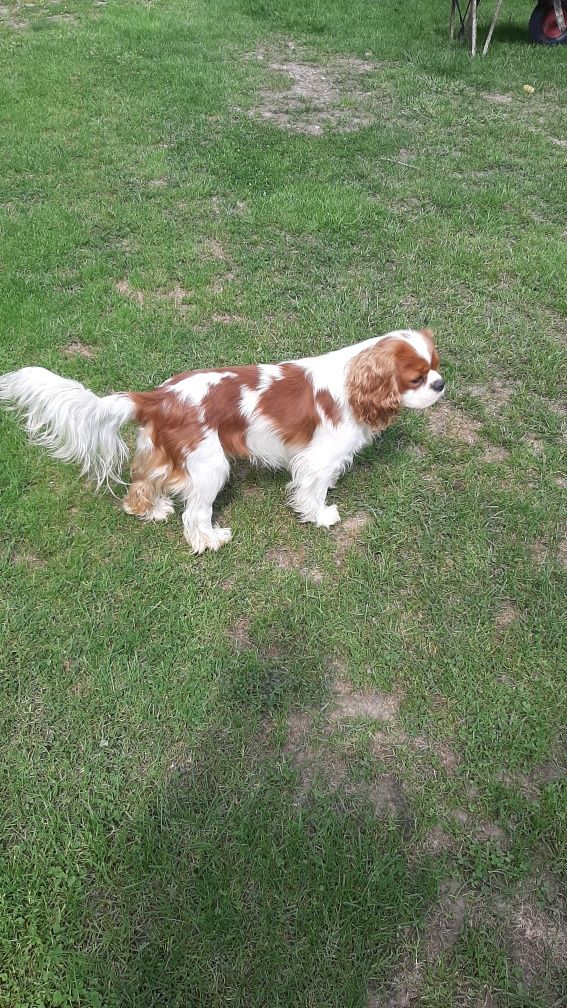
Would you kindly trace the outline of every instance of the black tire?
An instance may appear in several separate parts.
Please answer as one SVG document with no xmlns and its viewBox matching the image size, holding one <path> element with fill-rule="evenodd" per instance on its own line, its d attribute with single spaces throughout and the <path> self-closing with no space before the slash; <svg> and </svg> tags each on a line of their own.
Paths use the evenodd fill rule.
<svg viewBox="0 0 567 1008">
<path fill-rule="evenodd" d="M 540 4 L 534 9 L 529 22 L 528 31 L 530 40 L 538 44 L 553 46 L 567 44 L 567 2 L 563 0 L 562 5 L 564 15 L 566 23 L 566 30 L 559 34 L 555 34 L 559 31 L 555 18 L 553 4 L 549 3 Z"/>
</svg>

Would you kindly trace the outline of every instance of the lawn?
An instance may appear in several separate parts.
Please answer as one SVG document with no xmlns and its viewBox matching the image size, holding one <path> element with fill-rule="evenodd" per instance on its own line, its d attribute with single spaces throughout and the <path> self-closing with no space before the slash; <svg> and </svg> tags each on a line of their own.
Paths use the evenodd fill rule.
<svg viewBox="0 0 567 1008">
<path fill-rule="evenodd" d="M 0 7 L 0 333 L 0 373 L 33 363 L 80 380 L 96 391 L 146 389 L 187 368 L 276 360 L 319 353 L 407 324 L 434 328 L 448 387 L 445 400 L 426 414 L 407 411 L 355 464 L 332 494 L 345 522 L 331 532 L 300 525 L 284 503 L 285 476 L 237 466 L 217 510 L 235 539 L 217 554 L 190 555 L 177 514 L 162 526 L 128 518 L 108 491 L 95 495 L 76 473 L 29 446 L 11 416 L 1 416 L 2 574 L 2 859 L 0 863 L 0 1005 L 9 1008 L 556 1008 L 567 1003 L 565 664 L 561 633 L 567 547 L 559 525 L 566 482 L 561 453 L 567 304 L 567 50 L 530 47 L 524 39 L 533 0 L 507 5 L 488 58 L 474 60 L 447 40 L 448 2 L 393 0 L 91 0 L 5 0 Z"/>
</svg>

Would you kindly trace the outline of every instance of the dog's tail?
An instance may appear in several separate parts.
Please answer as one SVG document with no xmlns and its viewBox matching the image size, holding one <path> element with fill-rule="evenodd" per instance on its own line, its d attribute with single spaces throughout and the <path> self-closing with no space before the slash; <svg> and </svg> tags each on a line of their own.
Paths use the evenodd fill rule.
<svg viewBox="0 0 567 1008">
<path fill-rule="evenodd" d="M 121 467 L 128 455 L 128 449 L 119 432 L 121 426 L 136 415 L 135 404 L 128 394 L 120 393 L 100 398 L 80 383 L 57 375 L 41 367 L 27 367 L 0 377 L 0 399 L 9 408 L 19 411 L 25 419 L 26 430 L 31 441 L 47 449 L 54 458 L 80 463 L 82 475 L 87 474 L 94 479 L 99 487 L 106 481 L 120 481 Z"/>
</svg>

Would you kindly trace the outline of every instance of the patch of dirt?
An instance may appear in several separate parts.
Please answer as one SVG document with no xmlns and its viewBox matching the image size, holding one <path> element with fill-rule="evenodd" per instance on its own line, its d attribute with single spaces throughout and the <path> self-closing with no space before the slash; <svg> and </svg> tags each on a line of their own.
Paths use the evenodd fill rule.
<svg viewBox="0 0 567 1008">
<path fill-rule="evenodd" d="M 117 282 L 115 286 L 118 293 L 128 298 L 134 302 L 140 307 L 143 307 L 146 302 L 146 298 L 150 297 L 155 300 L 168 301 L 172 302 L 175 307 L 180 314 L 184 315 L 189 311 L 192 306 L 186 303 L 186 299 L 190 297 L 190 293 L 176 283 L 172 289 L 158 289 L 152 292 L 149 295 L 132 287 L 129 281 L 125 279 Z"/>
<path fill-rule="evenodd" d="M 144 305 L 145 298 L 143 292 L 134 289 L 129 282 L 130 281 L 124 279 L 117 282 L 115 286 L 118 293 L 128 298 L 136 303 L 141 307 Z"/>
<path fill-rule="evenodd" d="M 40 568 L 46 565 L 47 561 L 38 554 L 30 550 L 17 550 L 12 552 L 10 559 L 15 566 L 25 567 L 31 570 Z"/>
<path fill-rule="evenodd" d="M 426 414 L 431 431 L 436 435 L 458 441 L 468 445 L 475 445 L 479 443 L 479 433 L 481 429 L 481 424 L 464 413 L 447 403 L 442 402 Z"/>
<path fill-rule="evenodd" d="M 165 176 L 161 176 L 147 181 L 147 185 L 151 188 L 162 188 L 168 186 L 168 180 Z"/>
<path fill-rule="evenodd" d="M 214 314 L 212 317 L 213 322 L 227 325 L 249 323 L 249 320 L 240 315 L 234 314 Z"/>
<path fill-rule="evenodd" d="M 204 249 L 207 256 L 218 261 L 229 262 L 230 258 L 220 242 L 215 239 L 207 239 L 204 245 Z"/>
<path fill-rule="evenodd" d="M 505 383 L 497 379 L 495 379 L 485 385 L 471 385 L 465 390 L 471 395 L 480 401 L 490 416 L 497 416 L 506 407 L 516 390 L 515 385 L 511 383 Z"/>
<path fill-rule="evenodd" d="M 567 149 L 567 140 L 563 139 L 557 138 L 550 136 L 549 139 L 551 143 L 559 147 Z"/>
<path fill-rule="evenodd" d="M 251 622 L 249 618 L 245 616 L 241 616 L 235 622 L 229 630 L 229 637 L 231 642 L 236 650 L 240 651 L 253 649 L 254 645 L 250 636 Z"/>
<path fill-rule="evenodd" d="M 521 442 L 533 451 L 533 453 L 539 456 L 544 455 L 545 447 L 541 440 L 531 435 L 526 434 L 521 437 Z"/>
<path fill-rule="evenodd" d="M 90 346 L 79 341 L 75 340 L 62 350 L 63 354 L 68 357 L 81 356 L 88 359 L 93 359 L 96 355 L 94 349 Z"/>
<path fill-rule="evenodd" d="M 335 700 L 333 708 L 330 712 L 328 719 L 332 722 L 349 718 L 365 717 L 384 722 L 392 721 L 396 719 L 405 694 L 403 690 L 397 690 L 391 693 L 372 690 L 355 690 L 340 680 L 333 684 L 333 692 Z"/>
<path fill-rule="evenodd" d="M 532 553 L 535 563 L 540 567 L 551 561 L 555 560 L 562 568 L 567 569 L 567 535 L 559 542 L 554 556 L 552 556 L 549 542 L 544 539 L 536 539 L 532 545 Z"/>
<path fill-rule="evenodd" d="M 335 544 L 335 562 L 337 566 L 341 566 L 344 562 L 351 549 L 359 542 L 361 534 L 371 522 L 371 515 L 365 511 L 359 511 L 347 518 L 332 529 L 332 534 Z"/>
<path fill-rule="evenodd" d="M 502 606 L 496 616 L 495 621 L 495 626 L 499 629 L 505 629 L 518 620 L 520 614 L 517 608 L 510 602 L 506 602 Z"/>
<path fill-rule="evenodd" d="M 337 133 L 352 132 L 373 123 L 373 117 L 368 108 L 370 95 L 360 89 L 361 78 L 378 69 L 374 63 L 351 57 L 329 57 L 324 65 L 316 62 L 307 49 L 285 40 L 277 46 L 259 48 L 244 58 L 262 63 L 270 70 L 282 76 L 282 87 L 263 89 L 260 93 L 260 102 L 247 113 L 252 118 L 270 123 L 284 130 L 315 136 L 322 135 L 326 130 Z"/>
<path fill-rule="evenodd" d="M 519 970 L 524 982 L 528 988 L 535 986 L 540 978 L 551 971 L 556 974 L 563 973 L 567 965 L 567 922 L 563 913 L 559 908 L 543 909 L 537 905 L 532 895 L 511 904 L 500 904 L 497 909 L 511 959 Z"/>
<path fill-rule="evenodd" d="M 426 832 L 416 846 L 418 854 L 423 854 L 433 856 L 438 856 L 455 850 L 457 845 L 454 837 L 448 833 L 439 826 L 435 826 Z"/>
<path fill-rule="evenodd" d="M 324 581 L 325 577 L 324 573 L 317 568 L 311 568 L 305 564 L 305 548 L 294 549 L 290 547 L 268 549 L 266 553 L 266 559 L 271 562 L 274 566 L 280 570 L 287 571 L 299 571 L 304 578 L 314 584 L 319 585 Z M 247 493 L 246 496 L 258 496 L 259 488 L 255 488 L 256 493 Z"/>
<path fill-rule="evenodd" d="M 482 455 L 482 460 L 489 463 L 498 463 L 506 461 L 510 458 L 510 453 L 506 448 L 499 446 L 489 445 L 484 448 Z"/>
<path fill-rule="evenodd" d="M 381 762 L 395 762 L 397 758 L 397 753 L 399 749 L 409 750 L 418 758 L 426 759 L 432 756 L 439 762 L 447 775 L 453 774 L 460 764 L 460 760 L 456 752 L 444 741 L 434 740 L 421 736 L 411 736 L 399 728 L 392 727 L 387 731 L 375 731 L 372 736 L 372 750 L 375 758 Z M 427 770 L 427 776 L 436 776 L 436 766 L 431 765 Z"/>
<path fill-rule="evenodd" d="M 372 780 L 355 779 L 352 774 L 350 761 L 346 755 L 332 749 L 328 742 L 328 726 L 323 726 L 319 733 L 315 733 L 312 718 L 304 712 L 294 711 L 288 720 L 288 733 L 284 754 L 290 758 L 299 775 L 298 802 L 304 801 L 318 780 L 330 793 L 360 800 L 372 806 L 378 815 L 395 819 L 405 836 L 410 836 L 414 829 L 414 820 L 401 781 L 392 773 L 376 774 Z"/>
<path fill-rule="evenodd" d="M 448 816 L 449 819 L 467 828 L 467 835 L 476 842 L 485 842 L 496 841 L 503 845 L 507 840 L 507 835 L 505 831 L 495 823 L 490 820 L 478 820 L 470 813 L 463 809 L 452 809 Z"/>
<path fill-rule="evenodd" d="M 496 92 L 494 93 L 483 93 L 483 98 L 487 101 L 492 104 L 503 105 L 512 103 L 512 96 L 501 93 Z"/>
<path fill-rule="evenodd" d="M 425 920 L 417 950 L 410 952 L 397 968 L 397 974 L 388 992 L 382 996 L 378 990 L 369 990 L 367 1004 L 369 1008 L 408 1008 L 418 996 L 422 983 L 426 967 L 439 961 L 451 952 L 462 933 L 467 922 L 467 906 L 464 898 L 460 895 L 458 883 L 453 880 L 449 880 L 440 886 L 438 898 L 431 908 Z M 413 936 L 408 934 L 406 938 L 406 945 L 414 945 Z"/>
</svg>

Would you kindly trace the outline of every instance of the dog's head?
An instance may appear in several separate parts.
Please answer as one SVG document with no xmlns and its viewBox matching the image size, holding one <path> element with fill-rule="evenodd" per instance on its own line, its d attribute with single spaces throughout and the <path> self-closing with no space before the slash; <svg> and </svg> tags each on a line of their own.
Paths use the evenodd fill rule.
<svg viewBox="0 0 567 1008">
<path fill-rule="evenodd" d="M 445 384 L 438 370 L 439 359 L 431 330 L 401 330 L 388 334 L 356 355 L 351 362 L 347 376 L 347 390 L 349 405 L 356 420 L 376 430 L 382 429 L 389 425 L 403 406 L 413 409 L 425 409 L 439 400 L 443 393 Z"/>
</svg>

